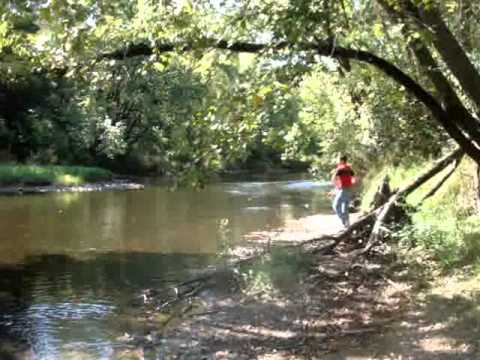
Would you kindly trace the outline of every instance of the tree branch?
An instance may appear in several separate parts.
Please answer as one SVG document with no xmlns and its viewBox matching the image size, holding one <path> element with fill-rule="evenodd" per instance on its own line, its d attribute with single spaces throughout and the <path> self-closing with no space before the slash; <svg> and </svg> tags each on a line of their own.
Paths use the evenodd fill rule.
<svg viewBox="0 0 480 360">
<path fill-rule="evenodd" d="M 287 49 L 299 51 L 316 51 L 319 55 L 333 58 L 346 60 L 350 59 L 366 63 L 375 67 L 404 87 L 416 98 L 428 108 L 436 120 L 443 126 L 446 131 L 460 146 L 471 157 L 480 164 L 480 149 L 473 144 L 468 137 L 464 135 L 457 125 L 432 95 L 410 77 L 390 62 L 377 56 L 371 52 L 338 46 L 334 47 L 330 41 L 307 42 L 297 43 L 281 42 L 273 44 L 242 42 L 232 42 L 205 38 L 196 43 L 186 44 L 162 43 L 158 41 L 154 49 L 144 43 L 132 44 L 123 49 L 101 55 L 99 59 L 124 59 L 129 57 L 151 55 L 155 53 L 159 53 L 176 51 L 183 52 L 195 49 L 217 49 L 235 52 L 258 53 L 267 50 L 277 51 Z M 470 136 L 473 140 L 478 140 L 474 136 Z"/>
<path fill-rule="evenodd" d="M 461 161 L 461 157 L 454 162 L 454 166 L 452 168 L 435 186 L 424 196 L 420 202 L 420 204 L 437 193 L 437 192 L 443 185 L 453 174 L 458 167 Z"/>
<path fill-rule="evenodd" d="M 373 214 L 377 215 L 373 228 L 366 246 L 362 249 L 360 253 L 366 253 L 382 239 L 383 239 L 384 229 L 384 225 L 395 206 L 410 194 L 433 177 L 444 169 L 451 163 L 455 161 L 458 162 L 464 154 L 461 149 L 457 149 L 452 153 L 439 160 L 434 166 L 423 173 L 406 186 L 393 195 L 379 210 Z"/>
</svg>

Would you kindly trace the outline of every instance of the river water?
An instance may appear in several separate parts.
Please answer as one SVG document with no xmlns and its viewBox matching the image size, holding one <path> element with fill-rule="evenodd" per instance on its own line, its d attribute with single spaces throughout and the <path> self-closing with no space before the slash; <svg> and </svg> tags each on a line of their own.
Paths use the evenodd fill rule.
<svg viewBox="0 0 480 360">
<path fill-rule="evenodd" d="M 12 353 L 22 353 L 43 360 L 78 359 L 113 359 L 118 338 L 137 329 L 126 315 L 143 289 L 161 287 L 168 283 L 182 280 L 218 261 L 218 255 L 227 248 L 241 243 L 250 232 L 277 229 L 289 220 L 327 211 L 329 206 L 326 196 L 327 184 L 306 180 L 230 182 L 211 184 L 201 191 L 186 190 L 170 191 L 165 186 L 153 186 L 141 191 L 74 193 L 58 193 L 10 197 L 0 197 L 0 360 Z"/>
</svg>

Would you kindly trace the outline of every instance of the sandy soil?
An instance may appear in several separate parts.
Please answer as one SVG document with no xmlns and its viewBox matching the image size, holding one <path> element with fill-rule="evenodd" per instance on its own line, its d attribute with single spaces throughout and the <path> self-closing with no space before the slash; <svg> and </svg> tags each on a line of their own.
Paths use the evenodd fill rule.
<svg viewBox="0 0 480 360">
<path fill-rule="evenodd" d="M 253 232 L 247 235 L 246 234 L 246 239 L 254 243 L 264 242 L 268 240 L 272 242 L 272 244 L 293 244 L 314 239 L 326 235 L 332 235 L 344 229 L 338 217 L 334 214 L 318 214 L 297 219 L 289 220 L 282 228 L 271 231 L 263 231 Z M 353 213 L 351 216 L 351 222 L 353 222 L 361 215 L 358 213 Z"/>
</svg>

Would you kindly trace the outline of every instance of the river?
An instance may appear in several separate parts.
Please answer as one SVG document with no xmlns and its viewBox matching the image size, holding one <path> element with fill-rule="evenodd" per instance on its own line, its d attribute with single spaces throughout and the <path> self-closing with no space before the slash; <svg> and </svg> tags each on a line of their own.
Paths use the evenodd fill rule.
<svg viewBox="0 0 480 360">
<path fill-rule="evenodd" d="M 293 180 L 228 182 L 211 184 L 201 191 L 185 190 L 170 191 L 166 186 L 152 186 L 140 191 L 76 193 L 57 193 L 0 198 L 0 354 L 23 353 L 40 360 L 81 359 L 112 359 L 119 336 L 138 330 L 127 315 L 143 289 L 161 287 L 166 284 L 187 278 L 218 261 L 219 255 L 227 248 L 241 243 L 249 233 L 280 228 L 289 220 L 327 211 L 329 206 L 326 196 L 328 184 L 302 179 Z"/>
</svg>

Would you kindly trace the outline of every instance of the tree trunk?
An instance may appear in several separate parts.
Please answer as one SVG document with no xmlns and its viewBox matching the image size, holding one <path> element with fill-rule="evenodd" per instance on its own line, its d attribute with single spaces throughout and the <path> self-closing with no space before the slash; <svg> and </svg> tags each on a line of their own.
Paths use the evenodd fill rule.
<svg viewBox="0 0 480 360">
<path fill-rule="evenodd" d="M 469 136 L 471 140 L 475 141 L 478 147 L 480 143 L 480 122 L 471 115 L 469 111 L 462 102 L 453 88 L 449 81 L 441 71 L 439 65 L 432 55 L 425 42 L 413 36 L 414 31 L 407 15 L 408 11 L 402 12 L 392 6 L 385 0 L 377 0 L 394 21 L 403 25 L 402 30 L 405 37 L 413 39 L 409 41 L 408 45 L 417 60 L 421 70 L 430 80 L 434 86 L 438 96 L 441 100 L 442 106 L 449 115 L 451 119 L 459 125 Z M 409 12 L 413 12 L 411 4 Z"/>
<path fill-rule="evenodd" d="M 383 179 L 381 183 L 374 196 L 372 203 L 370 204 L 370 208 L 374 209 L 379 207 L 385 204 L 392 195 L 392 193 L 389 182 L 389 177 L 387 174 Z"/>
<path fill-rule="evenodd" d="M 459 126 L 470 135 L 472 140 L 475 141 L 478 147 L 480 140 L 480 124 L 478 120 L 471 116 L 471 115 L 453 89 L 446 77 L 439 71 L 439 67 L 425 45 L 419 40 L 415 40 L 409 44 L 422 69 L 426 76 L 430 79 L 443 103 L 444 108 L 454 121 L 458 122 Z"/>
<path fill-rule="evenodd" d="M 433 44 L 445 63 L 446 63 L 449 69 L 459 82 L 462 88 L 475 105 L 477 110 L 480 109 L 480 74 L 471 62 L 462 47 L 443 20 L 437 8 L 430 3 L 428 8 L 421 5 L 417 7 L 408 1 L 408 10 L 414 11 L 413 15 L 424 23 L 432 36 Z"/>
<path fill-rule="evenodd" d="M 475 165 L 475 174 L 474 178 L 475 198 L 475 205 L 477 214 L 480 214 L 480 165 L 476 164 Z"/>
</svg>

